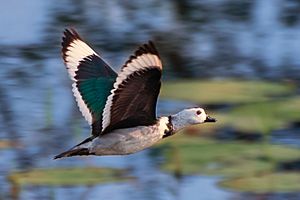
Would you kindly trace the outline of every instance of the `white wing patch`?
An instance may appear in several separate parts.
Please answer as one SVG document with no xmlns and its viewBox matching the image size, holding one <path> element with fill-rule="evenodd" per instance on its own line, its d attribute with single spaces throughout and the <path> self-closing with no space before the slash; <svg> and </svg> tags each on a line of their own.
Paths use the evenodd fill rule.
<svg viewBox="0 0 300 200">
<path fill-rule="evenodd" d="M 72 91 L 76 101 L 79 108 L 79 109 L 84 117 L 87 121 L 90 126 L 92 123 L 92 115 L 89 109 L 83 100 L 81 95 L 77 88 L 76 83 L 73 83 L 72 86 Z"/>
<path fill-rule="evenodd" d="M 138 56 L 130 61 L 122 70 L 119 74 L 114 85 L 114 89 L 111 90 L 111 94 L 108 96 L 105 107 L 102 114 L 103 118 L 102 123 L 102 133 L 105 129 L 105 128 L 109 126 L 111 118 L 111 109 L 113 98 L 115 94 L 115 92 L 119 87 L 127 78 L 128 77 L 135 72 L 139 72 L 145 70 L 153 68 L 157 68 L 162 69 L 162 65 L 161 61 L 158 56 L 150 53 L 146 53 L 139 56 Z"/>
<path fill-rule="evenodd" d="M 87 44 L 82 41 L 78 39 L 74 40 L 73 40 L 66 49 L 65 56 L 65 63 L 67 67 L 70 78 L 74 81 L 76 81 L 74 77 L 76 76 L 76 72 L 78 69 L 79 64 L 81 60 L 82 60 L 86 57 L 94 54 L 97 55 L 97 53 L 92 50 Z"/>
<path fill-rule="evenodd" d="M 67 67 L 68 72 L 70 77 L 74 82 L 72 85 L 72 91 L 80 111 L 89 124 L 90 126 L 92 123 L 92 115 L 89 109 L 82 98 L 82 97 L 76 85 L 76 78 L 75 80 L 76 72 L 77 70 L 81 60 L 82 60 L 86 57 L 94 54 L 97 55 L 87 44 L 79 39 L 75 39 L 66 47 L 65 58 L 64 57 L 65 64 Z"/>
</svg>

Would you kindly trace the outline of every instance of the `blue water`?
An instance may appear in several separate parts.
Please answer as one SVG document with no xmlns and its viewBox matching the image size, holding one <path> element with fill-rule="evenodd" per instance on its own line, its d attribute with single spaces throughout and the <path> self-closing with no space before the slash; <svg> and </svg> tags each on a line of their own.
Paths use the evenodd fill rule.
<svg viewBox="0 0 300 200">
<path fill-rule="evenodd" d="M 26 169 L 83 166 L 91 166 L 121 168 L 130 168 L 135 180 L 127 182 L 91 186 L 69 187 L 28 186 L 21 189 L 20 199 L 106 199 L 114 200 L 125 199 L 200 199 L 209 200 L 244 199 L 257 199 L 256 195 L 246 195 L 221 189 L 217 184 L 221 177 L 194 175 L 178 179 L 173 175 L 162 172 L 159 168 L 160 156 L 152 156 L 148 150 L 130 156 L 106 157 L 73 158 L 55 161 L 51 159 L 54 155 L 72 146 L 87 137 L 89 128 L 77 108 L 71 92 L 71 84 L 60 57 L 60 40 L 64 27 L 75 26 L 96 49 L 101 49 L 101 55 L 118 70 L 136 45 L 149 39 L 156 39 L 159 43 L 160 49 L 170 53 L 170 49 L 178 49 L 177 56 L 184 55 L 183 62 L 193 70 L 193 74 L 202 77 L 209 70 L 204 70 L 201 64 L 215 60 L 222 64 L 216 68 L 219 75 L 234 74 L 242 74 L 246 76 L 255 76 L 255 70 L 251 66 L 250 60 L 255 57 L 260 59 L 269 70 L 267 74 L 279 73 L 278 68 L 288 61 L 292 67 L 300 64 L 300 44 L 299 23 L 292 27 L 286 27 L 277 21 L 283 0 L 254 1 L 250 20 L 244 23 L 212 14 L 210 23 L 197 22 L 197 15 L 202 16 L 201 11 L 192 9 L 191 18 L 184 22 L 176 11 L 176 4 L 171 1 L 108 1 L 94 1 L 58 0 L 48 1 L 32 0 L 24 1 L 10 0 L 0 4 L 0 76 L 1 80 L 0 91 L 0 139 L 8 139 L 19 142 L 18 148 L 0 150 L 0 199 L 8 199 L 10 195 L 10 186 L 6 178 L 9 173 Z M 176 101 L 160 100 L 158 106 L 159 115 L 174 113 L 186 107 L 194 107 L 192 103 Z M 223 68 L 221 47 L 217 44 L 224 42 L 221 35 L 233 42 L 224 46 L 229 45 L 229 57 L 231 68 Z M 218 10 L 222 0 L 204 3 L 200 1 L 192 1 L 193 7 L 203 5 L 210 9 L 214 7 Z M 175 74 L 171 67 L 173 62 L 164 54 L 166 67 L 165 78 L 171 78 Z M 217 72 L 213 69 L 207 74 Z"/>
</svg>

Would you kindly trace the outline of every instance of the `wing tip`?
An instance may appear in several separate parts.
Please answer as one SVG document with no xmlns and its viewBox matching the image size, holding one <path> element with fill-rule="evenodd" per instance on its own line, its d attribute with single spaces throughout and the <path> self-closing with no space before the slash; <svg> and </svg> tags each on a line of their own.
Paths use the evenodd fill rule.
<svg viewBox="0 0 300 200">
<path fill-rule="evenodd" d="M 137 58 L 137 57 L 142 55 L 145 54 L 149 53 L 155 55 L 160 59 L 160 56 L 158 51 L 153 41 L 151 40 L 149 40 L 148 43 L 145 43 L 139 46 L 137 50 L 135 51 L 133 55 L 132 54 L 123 66 L 122 68 L 126 67 L 128 63 L 130 63 L 132 60 Z"/>
<path fill-rule="evenodd" d="M 65 62 L 66 62 L 66 53 L 68 50 L 68 48 L 73 41 L 76 40 L 82 40 L 80 36 L 77 31 L 73 28 L 67 28 L 63 31 L 62 42 L 61 41 L 62 49 L 62 56 Z"/>
<path fill-rule="evenodd" d="M 156 55 L 160 58 L 159 54 L 157 50 L 153 41 L 149 40 L 148 43 L 145 43 L 138 48 L 135 52 L 135 56 L 139 56 L 143 54 L 150 53 Z"/>
</svg>

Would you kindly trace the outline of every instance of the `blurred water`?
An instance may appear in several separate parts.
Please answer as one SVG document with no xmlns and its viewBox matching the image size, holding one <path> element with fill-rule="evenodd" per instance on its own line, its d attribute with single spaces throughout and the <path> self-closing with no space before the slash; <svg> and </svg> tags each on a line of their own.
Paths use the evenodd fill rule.
<svg viewBox="0 0 300 200">
<path fill-rule="evenodd" d="M 45 2 L 37 0 L 24 1 L 12 0 L 1 4 L 0 10 L 1 14 L 0 26 L 2 31 L 0 33 L 0 38 L 1 44 L 10 45 L 16 45 L 33 43 L 37 42 L 42 39 L 44 24 L 47 23 L 47 17 L 48 13 L 47 10 L 51 2 Z"/>
<path fill-rule="evenodd" d="M 160 170 L 161 155 L 152 156 L 150 149 L 133 155 L 121 157 L 91 157 L 84 159 L 73 158 L 56 161 L 51 160 L 54 155 L 86 138 L 89 128 L 79 113 L 73 99 L 69 80 L 60 56 L 60 41 L 62 32 L 65 27 L 74 26 L 97 48 L 102 50 L 103 57 L 114 66 L 121 66 L 134 46 L 149 39 L 157 40 L 166 60 L 166 77 L 171 79 L 174 74 L 191 77 L 207 75 L 211 76 L 218 71 L 219 76 L 233 75 L 256 76 L 258 71 L 263 76 L 281 76 L 294 77 L 300 71 L 295 66 L 300 64 L 300 45 L 299 22 L 287 27 L 278 20 L 280 10 L 285 0 L 270 1 L 246 1 L 252 6 L 250 19 L 242 23 L 242 16 L 229 14 L 224 20 L 219 5 L 226 1 L 160 1 L 154 0 L 145 2 L 137 1 L 95 1 L 65 0 L 41 1 L 37 0 L 23 1 L 11 0 L 0 4 L 0 76 L 1 80 L 0 91 L 0 139 L 9 139 L 19 142 L 18 148 L 0 150 L 0 199 L 8 199 L 10 195 L 10 186 L 6 178 L 11 171 L 39 168 L 86 166 L 95 166 L 121 168 L 130 168 L 137 179 L 129 182 L 90 186 L 70 187 L 39 187 L 29 186 L 22 189 L 19 199 L 167 199 L 203 199 L 207 200 L 230 199 L 244 199 L 244 194 L 223 190 L 216 185 L 220 177 L 194 176 L 178 178 L 174 175 L 165 173 Z M 161 100 L 158 105 L 159 114 L 169 114 L 186 107 L 193 107 L 192 103 Z M 220 13 L 213 16 L 207 14 L 215 8 Z M 261 68 L 257 69 L 250 63 L 259 62 Z M 247 195 L 247 199 L 260 199 L 253 195 Z M 283 70 L 279 68 L 285 63 L 291 63 Z M 180 68 L 170 68 L 176 64 Z M 185 69 L 183 65 L 192 67 Z M 222 61 L 224 56 L 229 59 Z M 208 73 L 206 67 L 211 67 Z M 187 6 L 189 2 L 192 7 Z M 225 52 L 220 50 L 226 48 Z M 268 70 L 270 66 L 273 70 Z"/>
</svg>

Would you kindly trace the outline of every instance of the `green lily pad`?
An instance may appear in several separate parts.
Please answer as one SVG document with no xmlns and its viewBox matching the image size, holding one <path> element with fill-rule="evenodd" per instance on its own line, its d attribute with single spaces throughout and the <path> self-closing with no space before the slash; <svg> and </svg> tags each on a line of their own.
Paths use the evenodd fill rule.
<svg viewBox="0 0 300 200">
<path fill-rule="evenodd" d="M 264 101 L 269 99 L 275 96 L 284 96 L 293 93 L 295 88 L 293 85 L 287 84 L 282 84 L 273 82 L 251 81 L 223 80 L 200 81 L 196 80 L 183 80 L 179 81 L 174 81 L 164 82 L 162 89 L 161 96 L 164 98 L 185 100 L 197 103 L 205 104 L 220 103 L 247 103 L 251 102 Z"/>
<path fill-rule="evenodd" d="M 278 162 L 286 161 L 296 159 L 300 157 L 300 150 L 298 149 L 290 148 L 278 145 L 266 145 L 258 143 L 234 142 L 222 142 L 210 139 L 202 139 L 198 137 L 190 137 L 177 135 L 162 143 L 161 145 L 167 145 L 170 147 L 165 151 L 166 161 L 161 168 L 169 172 L 173 172 L 190 175 L 189 174 L 198 173 L 212 175 L 235 176 L 246 176 L 263 172 L 270 172 L 276 169 Z"/>
<path fill-rule="evenodd" d="M 300 173 L 291 172 L 289 173 L 278 173 L 260 174 L 256 176 L 255 176 L 236 178 L 231 179 L 220 182 L 220 185 L 224 187 L 239 191 L 248 192 L 262 193 L 281 192 L 299 192 L 300 190 Z"/>
<path fill-rule="evenodd" d="M 12 184 L 20 186 L 31 185 L 36 185 L 59 186 L 66 186 L 87 185 L 91 185 L 110 182 L 123 181 L 131 179 L 133 177 L 129 177 L 126 170 L 105 168 L 84 167 L 86 168 L 64 168 L 42 169 L 34 169 L 29 171 L 21 172 L 14 172 L 8 176 L 8 178 Z"/>
<path fill-rule="evenodd" d="M 203 104 L 210 104 L 227 103 L 236 105 L 231 109 L 225 112 L 227 113 L 207 111 L 210 115 L 218 119 L 218 122 L 212 125 L 203 125 L 199 126 L 200 133 L 212 133 L 225 126 L 230 126 L 239 131 L 245 132 L 268 133 L 271 131 L 285 127 L 292 121 L 300 120 L 299 110 L 300 104 L 300 96 L 291 96 L 295 91 L 293 86 L 289 84 L 255 81 L 245 81 L 223 80 L 217 81 L 184 81 L 168 82 L 163 85 L 161 97 L 165 98 L 178 99 L 190 101 Z"/>
<path fill-rule="evenodd" d="M 299 110 L 300 104 L 300 96 L 296 96 L 284 100 L 263 102 L 259 103 L 251 104 L 240 106 L 234 108 L 225 115 L 221 116 L 227 122 L 223 122 L 234 127 L 239 130 L 254 131 L 263 133 L 267 133 L 273 130 L 279 129 L 288 125 L 291 121 L 300 120 Z"/>
<path fill-rule="evenodd" d="M 268 144 L 268 135 L 274 130 L 287 127 L 290 122 L 300 120 L 299 110 L 300 104 L 300 96 L 296 94 L 293 86 L 288 84 L 254 81 L 240 81 L 222 80 L 220 81 L 191 81 L 169 82 L 163 85 L 162 97 L 185 100 L 203 104 L 231 104 L 234 106 L 224 112 L 212 112 L 208 110 L 209 115 L 218 118 L 218 123 L 195 125 L 189 135 L 179 134 L 163 141 L 160 145 L 168 146 L 165 151 L 166 162 L 161 166 L 163 170 L 171 173 L 188 175 L 197 173 L 211 175 L 221 175 L 232 180 L 222 182 L 222 185 L 238 189 L 242 191 L 257 192 L 266 192 L 299 191 L 299 173 L 275 173 L 279 163 L 292 160 L 299 159 L 300 155 L 300 149 L 292 148 L 280 145 Z M 266 134 L 264 141 L 259 143 L 235 141 L 220 141 L 198 137 L 202 134 L 206 135 L 215 133 L 218 128 L 221 132 L 225 126 L 244 133 L 257 133 Z M 272 185 L 272 181 L 277 182 Z M 267 185 L 269 181 L 271 184 Z"/>
</svg>

